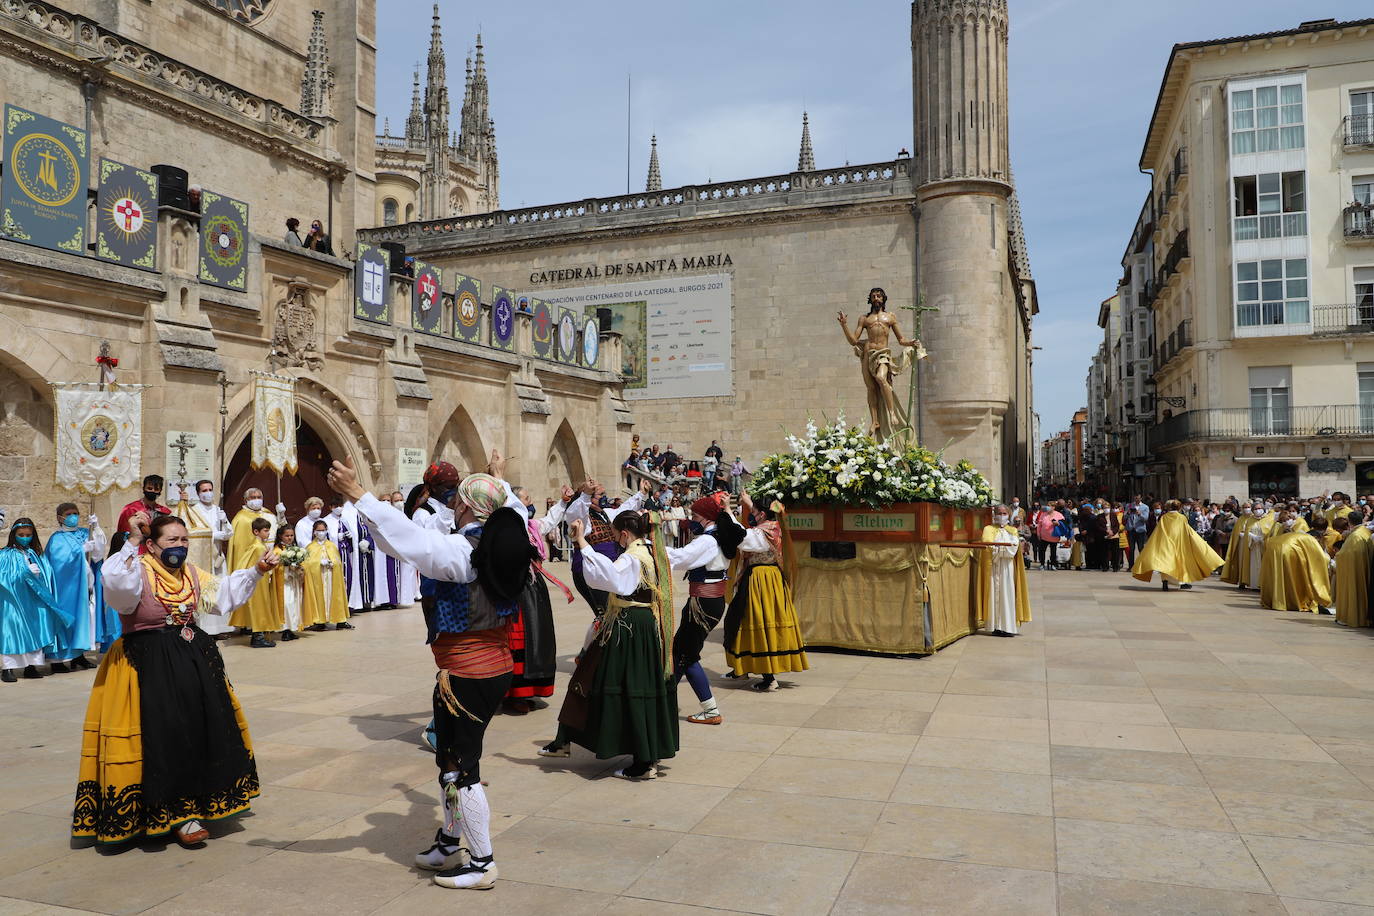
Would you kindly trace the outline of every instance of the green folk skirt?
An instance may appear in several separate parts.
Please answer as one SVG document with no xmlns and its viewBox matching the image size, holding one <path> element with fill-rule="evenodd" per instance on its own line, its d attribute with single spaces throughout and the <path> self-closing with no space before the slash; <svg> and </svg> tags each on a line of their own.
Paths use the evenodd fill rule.
<svg viewBox="0 0 1374 916">
<path fill-rule="evenodd" d="M 584 656 L 583 663 L 595 663 L 595 671 L 589 679 L 586 695 L 586 722 L 566 729 L 568 739 L 603 759 L 630 754 L 637 760 L 654 761 L 674 757 L 679 745 L 678 710 L 674 685 L 665 675 L 652 609 L 639 605 L 624 609 L 612 626 L 613 630 L 604 646 L 594 646 Z"/>
</svg>

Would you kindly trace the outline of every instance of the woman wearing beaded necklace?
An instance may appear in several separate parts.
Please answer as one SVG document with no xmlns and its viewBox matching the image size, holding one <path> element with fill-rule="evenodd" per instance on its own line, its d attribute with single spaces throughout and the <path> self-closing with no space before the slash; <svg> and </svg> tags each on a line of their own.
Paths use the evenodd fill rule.
<svg viewBox="0 0 1374 916">
<path fill-rule="evenodd" d="M 101 662 L 86 713 L 72 835 L 105 844 L 170 834 L 183 846 L 197 846 L 210 836 L 202 823 L 241 814 L 260 790 L 246 722 L 227 678 L 215 640 L 196 625 L 196 610 L 224 615 L 246 602 L 277 560 L 270 552 L 256 565 L 218 579 L 186 562 L 190 533 L 175 515 L 150 520 L 140 512 L 130 519 L 128 541 L 102 565 L 103 599 L 119 612 L 122 632 Z M 145 552 L 140 556 L 141 525 L 149 528 Z"/>
</svg>

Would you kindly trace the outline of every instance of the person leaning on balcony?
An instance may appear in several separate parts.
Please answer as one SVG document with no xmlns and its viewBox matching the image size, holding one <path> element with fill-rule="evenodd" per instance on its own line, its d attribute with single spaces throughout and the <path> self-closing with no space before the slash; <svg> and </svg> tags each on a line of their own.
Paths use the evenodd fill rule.
<svg viewBox="0 0 1374 916">
<path fill-rule="evenodd" d="M 1160 573 L 1162 589 L 1167 591 L 1171 580 L 1178 582 L 1183 589 L 1192 588 L 1190 583 L 1208 578 L 1224 561 L 1189 525 L 1177 500 L 1169 500 L 1158 520 L 1151 535 L 1132 568 L 1132 575 L 1140 581 L 1149 582 L 1155 572 Z"/>
<path fill-rule="evenodd" d="M 299 233 L 300 220 L 294 217 L 286 219 L 287 232 L 283 240 L 286 245 L 294 247 L 304 247 L 305 244 Z"/>
</svg>

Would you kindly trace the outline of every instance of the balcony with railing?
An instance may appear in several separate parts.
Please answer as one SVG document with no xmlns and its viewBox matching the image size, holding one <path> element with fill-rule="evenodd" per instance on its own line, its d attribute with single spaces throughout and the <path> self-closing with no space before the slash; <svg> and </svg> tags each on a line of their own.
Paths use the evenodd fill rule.
<svg viewBox="0 0 1374 916">
<path fill-rule="evenodd" d="M 1171 161 L 1169 172 L 1166 176 L 1157 199 L 1156 210 L 1161 224 L 1164 215 L 1168 213 L 1173 199 L 1182 189 L 1185 184 L 1188 173 L 1185 148 L 1180 148 L 1175 154 Z"/>
<path fill-rule="evenodd" d="M 1344 117 L 1343 123 L 1344 147 L 1367 147 L 1374 146 L 1374 115 L 1368 114 L 1357 114 Z"/>
<path fill-rule="evenodd" d="M 1215 408 L 1185 411 L 1162 421 L 1150 428 L 1150 448 L 1154 450 L 1196 441 L 1259 439 L 1329 439 L 1347 437 L 1374 437 L 1374 404 L 1291 407 Z"/>
<path fill-rule="evenodd" d="M 1344 234 L 1346 241 L 1354 243 L 1374 243 L 1374 203 L 1357 203 L 1349 204 L 1343 211 Z"/>
<path fill-rule="evenodd" d="M 1177 274 L 1190 257 L 1188 237 L 1188 230 L 1184 229 L 1176 235 L 1167 253 L 1156 274 L 1155 285 L 1161 294 L 1167 287 L 1172 278 Z"/>
<path fill-rule="evenodd" d="M 1353 303 L 1313 306 L 1312 311 L 1313 334 L 1325 336 L 1374 334 L 1374 298 L 1366 297 Z"/>
<path fill-rule="evenodd" d="M 1173 331 L 1162 340 L 1153 357 L 1153 372 L 1157 373 L 1176 357 L 1193 346 L 1191 319 L 1185 319 L 1178 324 Z"/>
</svg>

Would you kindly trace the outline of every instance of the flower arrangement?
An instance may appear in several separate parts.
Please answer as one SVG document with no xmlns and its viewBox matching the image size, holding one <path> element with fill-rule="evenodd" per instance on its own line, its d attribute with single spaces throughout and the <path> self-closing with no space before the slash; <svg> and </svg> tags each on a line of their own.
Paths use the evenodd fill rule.
<svg viewBox="0 0 1374 916">
<path fill-rule="evenodd" d="M 787 436 L 788 451 L 766 457 L 748 485 L 752 497 L 760 502 L 775 498 L 786 504 L 820 504 L 881 506 L 893 503 L 924 501 L 959 508 L 976 508 L 992 504 L 992 486 L 967 460 L 952 466 L 945 463 L 940 454 L 914 444 L 880 443 L 859 428 L 847 425 L 842 412 L 835 422 L 821 427 L 808 420 L 805 437 Z"/>
<path fill-rule="evenodd" d="M 288 568 L 300 568 L 308 556 L 305 549 L 299 546 L 284 546 L 278 551 L 278 555 L 281 565 Z"/>
</svg>

